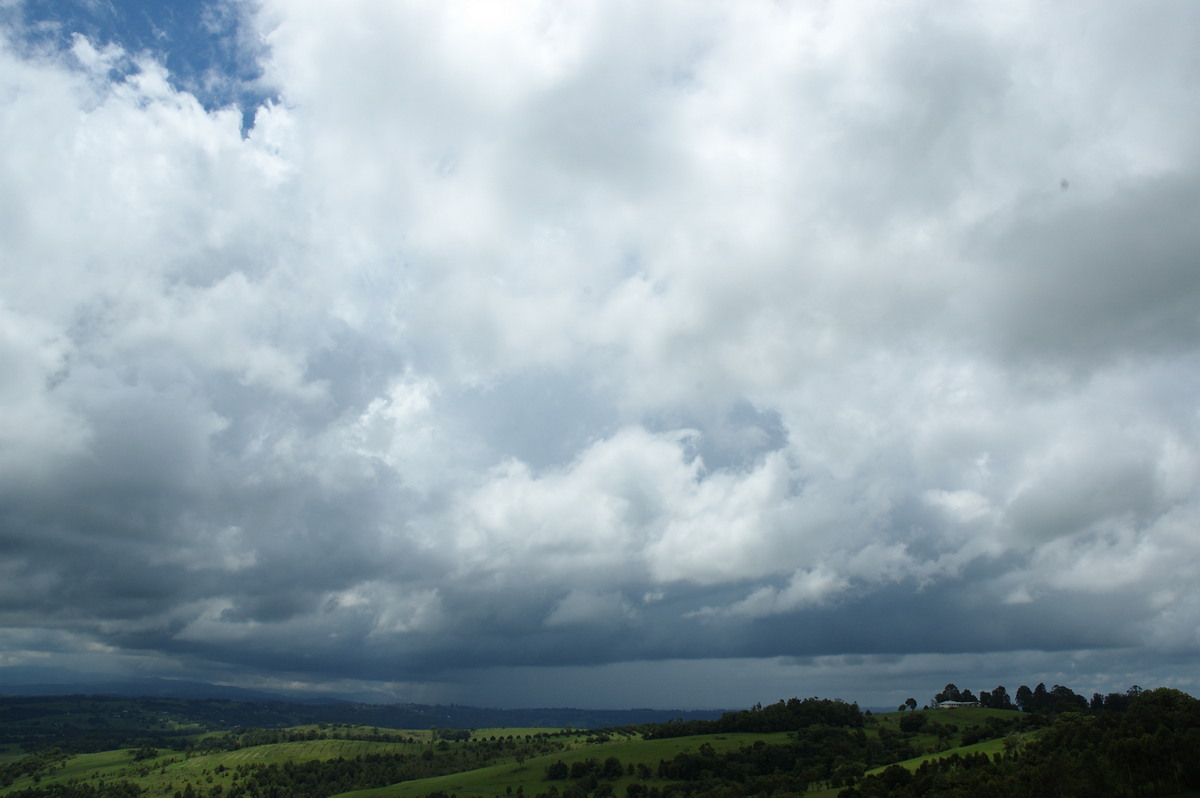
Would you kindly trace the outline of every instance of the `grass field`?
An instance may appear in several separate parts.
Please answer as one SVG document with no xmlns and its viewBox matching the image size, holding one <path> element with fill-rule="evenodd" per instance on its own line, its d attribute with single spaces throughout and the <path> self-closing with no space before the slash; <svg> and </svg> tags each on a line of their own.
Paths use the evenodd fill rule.
<svg viewBox="0 0 1200 798">
<path fill-rule="evenodd" d="M 776 735 L 748 734 L 706 735 L 646 741 L 637 738 L 594 745 L 580 745 L 568 751 L 530 759 L 519 767 L 515 762 L 439 777 L 412 781 L 377 789 L 345 793 L 337 798 L 421 798 L 432 792 L 489 798 L 503 798 L 523 787 L 529 796 L 545 790 L 551 784 L 544 779 L 545 767 L 559 759 L 567 764 L 589 758 L 600 760 L 615 755 L 624 765 L 643 763 L 655 768 L 660 760 L 668 760 L 684 751 L 694 751 L 706 742 L 718 751 L 731 750 L 761 740 L 769 744 L 786 744 L 789 735 L 782 733 Z M 1003 740 L 997 739 L 933 752 L 940 740 L 935 734 L 918 734 L 911 739 L 916 747 L 930 752 L 898 764 L 914 770 L 925 760 L 952 755 L 979 752 L 990 754 L 1003 750 Z M 925 713 L 940 725 L 958 727 L 959 733 L 969 727 L 986 723 L 988 717 L 1006 721 L 1016 715 L 1015 711 L 977 708 L 957 708 Z M 875 716 L 875 722 L 866 728 L 869 734 L 884 728 L 898 732 L 902 713 L 888 713 Z M 612 782 L 615 795 L 622 795 L 635 778 L 628 777 Z M 832 798 L 840 792 L 840 788 L 805 793 L 814 798 Z M 651 779 L 646 785 L 663 784 L 659 779 Z"/>
<path fill-rule="evenodd" d="M 573 741 L 574 747 L 562 752 L 531 758 L 522 765 L 512 762 L 446 776 L 411 781 L 376 789 L 344 793 L 338 798 L 420 798 L 432 792 L 489 798 L 500 798 L 524 786 L 526 795 L 530 796 L 549 788 L 544 775 L 546 767 L 559 760 L 568 765 L 591 758 L 600 761 L 615 756 L 624 766 L 643 764 L 655 768 L 660 760 L 668 760 L 685 751 L 694 751 L 707 742 L 717 752 L 733 750 L 760 740 L 769 744 L 782 744 L 788 741 L 787 733 L 769 734 L 731 734 L 705 735 L 646 741 L 637 736 L 617 739 L 604 743 L 588 744 L 583 742 L 583 736 Z M 612 782 L 615 795 L 624 795 L 627 786 L 635 781 L 635 777 L 627 776 Z M 646 784 L 660 783 L 656 778 Z"/>
<path fill-rule="evenodd" d="M 330 737 L 294 742 L 283 742 L 189 755 L 182 752 L 162 750 L 154 757 L 134 762 L 131 751 L 125 749 L 75 755 L 38 779 L 28 776 L 17 779 L 0 793 L 76 780 L 91 781 L 129 779 L 137 782 L 152 796 L 171 796 L 189 783 L 207 793 L 216 785 L 228 790 L 239 766 L 280 764 L 287 762 L 321 761 L 339 758 L 350 760 L 371 755 L 404 755 L 416 758 L 437 745 L 439 752 L 451 753 L 468 744 L 436 742 L 432 730 L 404 730 L 342 725 L 294 727 L 286 731 L 300 734 L 315 732 L 343 737 L 387 735 L 409 738 L 411 742 L 376 741 Z M 474 731 L 472 742 L 481 742 L 508 738 L 521 739 L 560 731 L 546 728 L 506 727 Z M 561 741 L 570 746 L 597 747 L 586 742 L 591 732 L 582 732 L 563 737 Z M 11 747 L 0 754 L 7 761 L 16 761 L 26 754 L 18 748 Z M 195 736 L 193 744 L 200 746 L 205 739 L 220 736 L 214 732 Z M 627 738 L 618 736 L 605 745 L 628 745 Z M 564 751 L 563 756 L 571 756 L 573 751 Z M 515 759 L 507 766 L 515 767 Z"/>
<path fill-rule="evenodd" d="M 187 782 L 208 787 L 219 784 L 228 788 L 237 766 L 247 764 L 269 764 L 290 761 L 328 760 L 340 757 L 348 759 L 369 754 L 420 753 L 428 744 L 429 731 L 425 731 L 426 742 L 399 743 L 328 739 L 310 741 L 279 743 L 187 757 L 183 753 L 164 751 L 154 758 L 133 763 L 130 753 L 125 750 L 75 755 L 51 775 L 37 782 L 29 776 L 19 779 L 8 789 L 15 790 L 76 779 L 91 780 L 131 779 L 140 783 L 150 795 L 172 795 Z"/>
<path fill-rule="evenodd" d="M 1004 749 L 1004 739 L 997 739 L 980 742 L 970 745 L 956 747 L 939 752 L 927 754 L 921 756 L 895 763 L 914 772 L 922 764 L 927 761 L 941 759 L 955 754 L 962 755 L 981 753 L 987 754 L 989 757 L 996 753 L 1002 753 Z M 882 766 L 868 771 L 868 773 L 875 773 L 883 771 L 887 766 Z"/>
</svg>

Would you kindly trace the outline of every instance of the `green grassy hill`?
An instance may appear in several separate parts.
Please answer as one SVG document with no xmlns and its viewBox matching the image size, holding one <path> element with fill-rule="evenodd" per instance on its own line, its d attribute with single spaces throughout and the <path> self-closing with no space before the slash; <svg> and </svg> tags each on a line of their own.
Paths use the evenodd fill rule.
<svg viewBox="0 0 1200 798">
<path fill-rule="evenodd" d="M 548 768 L 559 762 L 568 769 L 577 763 L 618 761 L 620 769 L 593 783 L 591 793 L 620 796 L 667 786 L 673 779 L 660 772 L 660 765 L 684 753 L 706 752 L 714 758 L 743 749 L 794 744 L 797 736 L 793 732 L 705 734 L 646 740 L 634 730 L 611 730 L 601 733 L 525 728 L 476 729 L 468 740 L 438 740 L 435 731 L 320 724 L 236 735 L 229 732 L 200 732 L 188 738 L 189 751 L 117 749 L 93 753 L 64 754 L 16 776 L 0 793 L 73 782 L 94 785 L 123 781 L 135 782 L 148 796 L 201 795 L 237 796 L 253 778 L 314 778 L 321 762 L 332 768 L 381 767 L 386 786 L 336 792 L 354 798 L 421 798 L 432 793 L 489 798 L 536 795 L 573 786 L 576 778 L 547 779 Z M 964 737 L 980 729 L 1011 724 L 1018 712 L 966 708 L 914 713 L 890 713 L 871 717 L 854 739 L 883 751 L 882 740 L 893 749 L 902 744 L 918 755 L 901 763 L 913 769 L 926 759 L 956 751 L 1002 751 L 1000 738 L 961 747 Z M 258 745 L 240 745 L 257 733 L 306 738 Z M 4 760 L 10 768 L 25 760 L 10 747 Z M 850 753 L 848 758 L 864 760 L 871 755 Z"/>
<path fill-rule="evenodd" d="M 659 761 L 669 760 L 682 752 L 699 750 L 702 745 L 709 745 L 718 753 L 761 742 L 770 745 L 784 745 L 792 739 L 790 734 L 727 733 L 654 740 L 627 738 L 599 745 L 580 745 L 562 753 L 528 760 L 522 765 L 506 763 L 475 770 L 368 790 L 343 793 L 338 798 L 421 798 L 432 793 L 485 798 L 503 798 L 517 793 L 518 789 L 530 796 L 546 791 L 554 783 L 545 779 L 545 768 L 557 760 L 569 765 L 589 758 L 600 760 L 615 756 L 625 767 L 628 775 L 610 782 L 614 795 L 624 795 L 632 783 L 641 782 L 646 788 L 666 786 L 671 780 L 657 777 L 642 779 L 628 773 L 629 765 L 645 764 L 656 774 Z M 959 744 L 964 732 L 975 727 L 986 727 L 990 718 L 995 723 L 1010 723 L 1020 715 L 1014 711 L 973 708 L 957 708 L 920 714 L 936 725 L 954 730 L 943 734 L 918 732 L 907 737 L 922 754 L 899 763 L 913 770 L 929 758 L 981 751 L 989 754 L 1003 750 L 1003 740 L 999 738 L 963 746 Z M 869 736 L 901 734 L 900 725 L 905 713 L 890 713 L 876 716 L 863 732 Z M 836 795 L 842 787 L 813 791 L 812 795 Z"/>
<path fill-rule="evenodd" d="M 679 753 L 696 751 L 706 744 L 719 753 L 761 742 L 778 745 L 789 741 L 786 733 L 763 734 L 745 733 L 716 734 L 654 740 L 645 740 L 636 735 L 623 736 L 608 742 L 587 744 L 582 737 L 573 741 L 567 750 L 530 759 L 519 765 L 515 761 L 450 775 L 418 780 L 376 789 L 342 793 L 341 798 L 421 798 L 429 794 L 438 792 L 483 798 L 498 798 L 515 794 L 520 787 L 524 794 L 531 796 L 546 790 L 555 783 L 546 779 L 546 768 L 559 760 L 568 766 L 590 759 L 600 762 L 612 757 L 620 761 L 627 775 L 609 782 L 615 795 L 625 795 L 630 784 L 640 782 L 650 786 L 660 786 L 668 781 L 660 778 L 640 779 L 636 776 L 637 765 L 643 765 L 656 772 L 659 761 L 672 759 Z M 634 775 L 629 774 L 630 765 L 634 767 Z M 558 781 L 560 787 L 570 782 Z"/>
<path fill-rule="evenodd" d="M 862 716 L 842 703 L 806 699 L 735 713 L 709 724 L 684 722 L 590 731 L 536 728 L 406 730 L 365 725 L 319 723 L 271 729 L 189 730 L 179 718 L 143 717 L 153 725 L 174 724 L 171 748 L 146 745 L 80 753 L 41 745 L 54 727 L 30 712 L 18 719 L 22 729 L 40 727 L 37 744 L 7 742 L 0 752 L 0 796 L 19 793 L 38 798 L 103 798 L 107 797 L 306 798 L 428 798 L 671 798 L 682 795 L 836 796 L 849 784 L 862 796 L 927 795 L 989 787 L 1023 779 L 1055 782 L 1062 794 L 1105 794 L 1103 786 L 1119 781 L 1148 795 L 1171 795 L 1200 782 L 1192 743 L 1200 732 L 1200 702 L 1175 690 L 1146 691 L 1126 713 L 1064 713 L 1057 718 L 1008 710 L 960 708 Z M 791 731 L 749 731 L 755 724 L 776 729 L 790 711 L 819 718 L 791 726 Z M 134 731 L 133 719 L 122 719 Z"/>
</svg>

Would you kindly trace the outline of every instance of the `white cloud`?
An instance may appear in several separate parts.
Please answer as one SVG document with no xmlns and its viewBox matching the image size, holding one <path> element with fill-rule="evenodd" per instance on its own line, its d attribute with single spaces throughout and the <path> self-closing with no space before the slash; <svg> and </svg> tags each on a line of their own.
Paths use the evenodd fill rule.
<svg viewBox="0 0 1200 798">
<path fill-rule="evenodd" d="M 263 81 L 279 91 L 244 132 L 238 109 L 207 109 L 152 60 L 77 35 L 63 52 L 21 50 L 10 31 L 0 49 L 0 502 L 28 593 L 3 599 L 30 627 L 52 627 L 86 594 L 78 629 L 118 648 L 191 645 L 217 662 L 289 661 L 287 635 L 308 645 L 313 670 L 336 668 L 329 637 L 369 652 L 356 678 L 393 657 L 429 674 L 457 658 L 577 656 L 579 630 L 631 636 L 621 657 L 689 656 L 718 643 L 735 617 L 760 652 L 794 645 L 771 624 L 851 614 L 873 602 L 959 601 L 940 622 L 969 629 L 991 613 L 1042 613 L 1087 646 L 1111 645 L 1093 623 L 1107 592 L 1122 596 L 1121 630 L 1141 628 L 1148 646 L 1194 647 L 1194 507 L 1200 460 L 1195 409 L 1197 136 L 1195 10 L 1170 5 L 1090 11 L 1001 3 L 947 11 L 924 4 L 620 3 L 328 3 L 268 0 L 249 17 L 265 44 Z M 1023 645 L 998 624 L 986 646 Z M 831 637 L 812 646 L 858 646 L 862 641 Z M 94 572 L 108 542 L 112 568 Z"/>
<path fill-rule="evenodd" d="M 783 589 L 761 588 L 729 608 L 728 614 L 757 617 L 790 612 L 823 603 L 850 586 L 844 578 L 822 568 L 795 572 Z"/>
<path fill-rule="evenodd" d="M 82 66 L 91 73 L 100 78 L 106 78 L 109 71 L 115 68 L 125 56 L 124 52 L 118 45 L 110 43 L 98 48 L 83 35 L 76 33 L 73 37 L 72 53 Z"/>
</svg>

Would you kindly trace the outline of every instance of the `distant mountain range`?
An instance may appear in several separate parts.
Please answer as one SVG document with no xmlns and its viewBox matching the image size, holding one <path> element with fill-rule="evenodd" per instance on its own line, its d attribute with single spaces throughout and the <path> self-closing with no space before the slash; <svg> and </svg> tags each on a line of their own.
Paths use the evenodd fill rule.
<svg viewBox="0 0 1200 798">
<path fill-rule="evenodd" d="M 664 722 L 675 719 L 704 720 L 719 718 L 724 710 L 669 710 L 642 708 L 617 710 L 566 708 L 495 709 L 454 705 L 429 705 L 409 703 L 375 704 L 337 695 L 318 695 L 301 698 L 268 692 L 208 683 L 154 678 L 78 680 L 63 678 L 78 674 L 53 674 L 64 681 L 22 681 L 38 672 L 19 673 L 15 668 L 0 670 L 0 697 L 0 705 L 39 697 L 98 696 L 138 699 L 173 699 L 187 702 L 216 726 L 234 725 L 275 726 L 322 722 L 361 724 L 400 729 L 530 727 L 591 729 Z M 239 706 L 214 713 L 213 702 L 234 702 Z M 217 716 L 229 718 L 224 723 Z"/>
<path fill-rule="evenodd" d="M 223 699 L 249 701 L 294 701 L 299 703 L 353 700 L 345 697 L 332 695 L 318 695 L 311 699 L 301 698 L 273 692 L 200 682 L 157 678 L 109 678 L 60 669 L 49 670 L 17 667 L 0 669 L 0 695 L 19 696 L 42 696 L 79 694 L 183 698 L 188 699 Z"/>
</svg>

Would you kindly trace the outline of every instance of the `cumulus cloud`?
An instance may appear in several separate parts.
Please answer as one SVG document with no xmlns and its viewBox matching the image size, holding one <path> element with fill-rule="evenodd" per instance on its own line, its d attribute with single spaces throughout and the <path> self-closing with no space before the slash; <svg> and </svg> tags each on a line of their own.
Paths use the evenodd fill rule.
<svg viewBox="0 0 1200 798">
<path fill-rule="evenodd" d="M 925 666 L 889 671 L 896 660 L 949 669 L 989 652 L 1046 674 L 1065 650 L 1107 686 L 1163 652 L 1195 652 L 1199 442 L 1194 206 L 1200 191 L 1194 9 L 1170 2 L 1084 12 L 1000 3 L 947 11 L 927 4 L 619 3 L 413 3 L 269 1 L 208 6 L 204 28 L 240 70 L 180 81 L 170 57 L 55 20 L 63 39 L 38 39 L 25 16 L 4 15 L 0 58 L 0 547 L 5 553 L 0 601 L 4 663 L 51 660 L 268 683 L 363 685 L 496 702 L 531 673 L 611 675 L 759 660 L 766 671 L 836 683 L 825 665 L 788 670 L 777 657 L 857 657 L 854 670 L 915 679 Z M 253 109 L 213 100 L 256 96 Z"/>
</svg>

